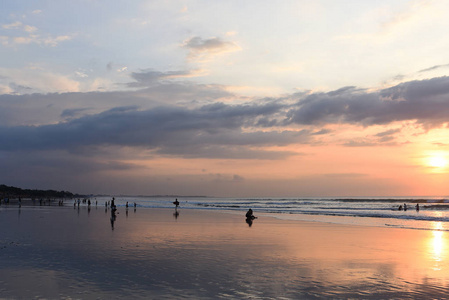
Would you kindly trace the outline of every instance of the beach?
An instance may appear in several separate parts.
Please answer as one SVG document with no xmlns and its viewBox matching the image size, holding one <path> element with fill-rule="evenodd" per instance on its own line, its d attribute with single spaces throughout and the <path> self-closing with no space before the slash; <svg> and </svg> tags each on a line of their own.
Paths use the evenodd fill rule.
<svg viewBox="0 0 449 300">
<path fill-rule="evenodd" d="M 88 207 L 84 205 L 77 207 L 67 205 L 62 207 L 54 206 L 1 206 L 0 211 L 0 298 L 11 299 L 202 299 L 230 298 L 235 299 L 345 299 L 351 298 L 372 299 L 408 299 L 449 298 L 448 232 L 436 230 L 420 230 L 288 220 L 262 215 L 249 226 L 244 217 L 246 211 L 214 211 L 180 208 L 176 216 L 174 208 L 140 209 L 119 207 L 114 222 L 111 221 L 111 212 L 102 205 Z"/>
</svg>

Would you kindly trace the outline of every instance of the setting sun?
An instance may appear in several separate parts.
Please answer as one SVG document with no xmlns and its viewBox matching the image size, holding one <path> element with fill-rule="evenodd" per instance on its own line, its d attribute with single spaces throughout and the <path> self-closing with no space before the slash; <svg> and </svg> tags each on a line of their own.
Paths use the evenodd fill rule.
<svg viewBox="0 0 449 300">
<path fill-rule="evenodd" d="M 443 168 L 447 166 L 448 162 L 448 161 L 445 155 L 441 154 L 434 154 L 427 159 L 427 162 L 428 166 L 435 168 Z"/>
</svg>

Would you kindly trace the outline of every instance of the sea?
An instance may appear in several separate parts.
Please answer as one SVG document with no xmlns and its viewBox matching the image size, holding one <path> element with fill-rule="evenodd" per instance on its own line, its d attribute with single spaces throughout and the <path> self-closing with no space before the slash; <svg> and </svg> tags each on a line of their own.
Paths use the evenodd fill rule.
<svg viewBox="0 0 449 300">
<path fill-rule="evenodd" d="M 217 211 L 245 215 L 246 211 L 251 208 L 257 218 L 270 217 L 286 220 L 295 220 L 355 225 L 405 228 L 423 230 L 430 230 L 449 231 L 449 197 L 377 197 L 325 198 L 270 198 L 235 198 L 194 196 L 190 197 L 174 196 L 114 196 L 117 207 L 125 207 L 127 202 L 130 208 L 136 204 L 136 208 L 152 209 L 157 208 L 174 208 L 173 200 L 177 199 L 180 203 L 178 210 L 188 210 L 193 209 Z M 112 196 L 91 197 L 98 205 L 102 205 L 111 200 Z"/>
</svg>

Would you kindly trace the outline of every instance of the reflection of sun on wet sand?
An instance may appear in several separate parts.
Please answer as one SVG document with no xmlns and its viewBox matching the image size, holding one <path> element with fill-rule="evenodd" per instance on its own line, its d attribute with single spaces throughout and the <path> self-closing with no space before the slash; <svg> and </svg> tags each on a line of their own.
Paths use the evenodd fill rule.
<svg viewBox="0 0 449 300">
<path fill-rule="evenodd" d="M 449 291 L 449 267 L 446 252 L 448 248 L 446 232 L 358 226 L 283 220 L 262 215 L 249 227 L 245 220 L 245 211 L 230 213 L 185 209 L 177 219 L 172 216 L 176 209 L 139 209 L 139 213 L 125 215 L 126 207 L 118 207 L 112 230 L 110 209 L 92 209 L 88 214 L 88 208 L 82 205 L 74 209 L 70 207 L 31 207 L 13 208 L 0 208 L 0 297 L 5 298 L 172 298 L 243 298 L 286 298 L 290 299 L 319 298 L 444 298 Z"/>
<path fill-rule="evenodd" d="M 436 229 L 432 231 L 432 237 L 430 240 L 431 258 L 435 261 L 434 262 L 433 268 L 436 272 L 441 270 L 440 266 L 442 261 L 446 259 L 447 255 L 445 250 L 446 242 L 446 232 L 441 230 L 444 228 L 441 222 L 434 222 L 434 229 Z"/>
</svg>

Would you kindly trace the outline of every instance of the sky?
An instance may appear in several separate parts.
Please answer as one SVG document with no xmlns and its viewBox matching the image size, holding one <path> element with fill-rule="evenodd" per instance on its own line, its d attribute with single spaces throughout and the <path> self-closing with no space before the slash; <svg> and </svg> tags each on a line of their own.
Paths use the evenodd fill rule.
<svg viewBox="0 0 449 300">
<path fill-rule="evenodd" d="M 5 1 L 0 2 L 0 183 L 24 188 L 65 190 L 85 194 L 138 195 L 199 195 L 233 197 L 344 197 L 377 196 L 449 196 L 449 178 L 449 41 L 447 37 L 449 1 L 366 0 L 222 1 L 215 0 L 117 1 L 104 0 L 50 1 Z"/>
</svg>

